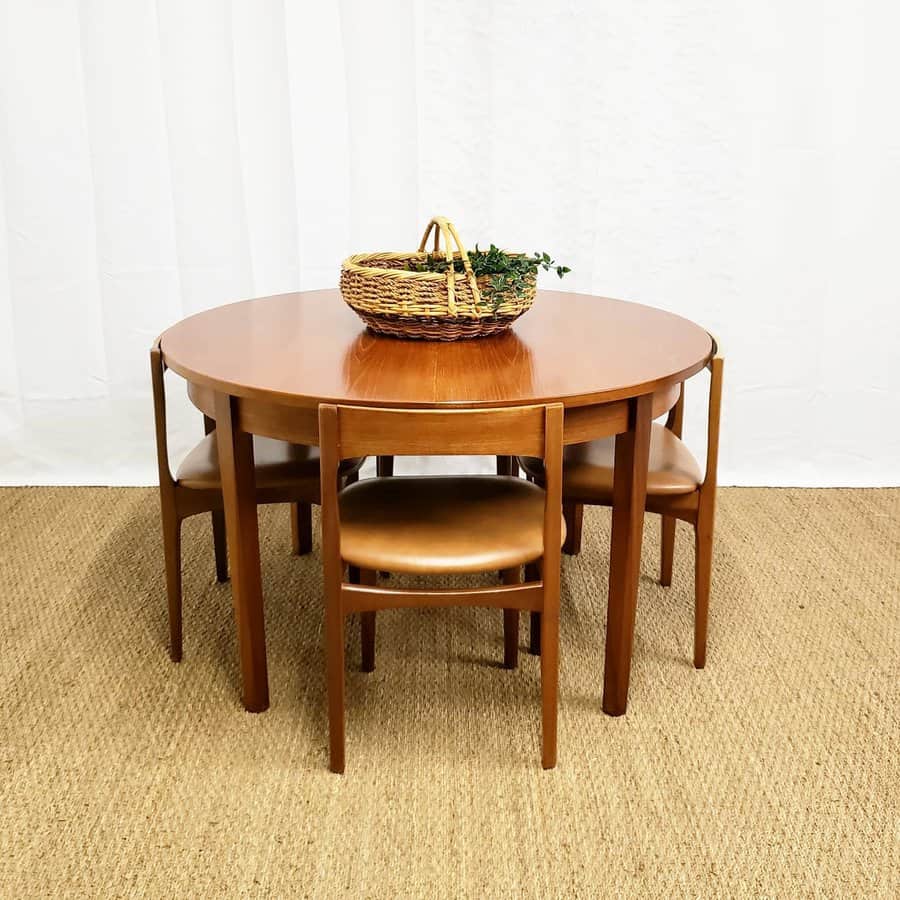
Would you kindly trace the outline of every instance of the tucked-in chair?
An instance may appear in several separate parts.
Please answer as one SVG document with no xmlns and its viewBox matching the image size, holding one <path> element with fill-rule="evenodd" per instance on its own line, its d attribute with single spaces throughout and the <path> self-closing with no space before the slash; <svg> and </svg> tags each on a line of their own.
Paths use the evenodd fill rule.
<svg viewBox="0 0 900 900">
<path fill-rule="evenodd" d="M 188 454 L 172 477 L 168 456 L 164 373 L 166 368 L 158 340 L 150 351 L 168 604 L 171 659 L 178 662 L 182 657 L 182 613 L 181 524 L 184 519 L 202 513 L 211 512 L 217 581 L 224 582 L 229 578 L 223 500 L 214 420 L 204 416 L 206 435 Z M 311 504 L 318 503 L 320 465 L 318 449 L 261 437 L 253 437 L 254 463 L 258 504 L 291 503 L 292 550 L 299 555 L 309 552 L 312 546 Z M 351 459 L 341 468 L 340 477 L 346 483 L 356 480 L 363 459 Z"/>
<path fill-rule="evenodd" d="M 326 600 L 326 644 L 331 770 L 342 773 L 345 763 L 344 688 L 344 627 L 347 614 L 361 613 L 363 670 L 375 668 L 375 611 L 393 608 L 467 606 L 504 609 L 506 665 L 515 665 L 519 610 L 540 611 L 544 653 L 541 657 L 543 766 L 548 769 L 556 765 L 558 650 L 559 561 L 563 527 L 561 509 L 562 405 L 502 409 L 438 411 L 373 409 L 320 405 L 319 418 L 322 477 L 322 538 Z M 339 491 L 335 474 L 342 459 L 368 455 L 437 455 L 524 453 L 543 459 L 546 489 L 509 476 L 386 477 L 361 481 Z M 409 590 L 377 586 L 377 572 L 446 574 L 478 573 L 502 570 L 504 585 L 465 589 Z M 541 560 L 542 578 L 521 584 L 521 566 Z M 345 581 L 345 566 L 352 576 Z"/>
<path fill-rule="evenodd" d="M 684 385 L 664 425 L 652 424 L 647 484 L 646 511 L 661 514 L 661 585 L 671 585 L 676 521 L 680 519 L 690 523 L 695 532 L 695 610 L 694 665 L 699 669 L 705 667 L 712 557 L 723 362 L 713 338 L 713 356 L 707 367 L 711 374 L 709 398 L 706 468 L 705 475 L 681 438 L 684 406 Z M 581 521 L 583 504 L 612 506 L 615 439 L 610 438 L 566 447 L 563 456 L 563 497 L 567 528 L 566 552 L 576 554 L 580 548 Z M 540 459 L 520 456 L 519 461 L 528 478 L 539 484 L 544 481 L 544 470 Z M 540 650 L 533 618 L 531 647 L 534 653 Z"/>
</svg>

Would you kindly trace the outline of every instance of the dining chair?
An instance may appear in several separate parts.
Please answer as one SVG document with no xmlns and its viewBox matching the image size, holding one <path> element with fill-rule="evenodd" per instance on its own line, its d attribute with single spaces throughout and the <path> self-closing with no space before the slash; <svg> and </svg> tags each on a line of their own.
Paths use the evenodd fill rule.
<svg viewBox="0 0 900 900">
<path fill-rule="evenodd" d="M 645 510 L 661 515 L 661 551 L 660 584 L 670 586 L 672 579 L 676 522 L 680 519 L 693 525 L 695 541 L 695 597 L 694 664 L 699 670 L 705 667 L 707 652 L 708 610 L 710 593 L 722 382 L 724 360 L 713 337 L 713 354 L 707 366 L 710 373 L 705 474 L 681 438 L 684 409 L 684 383 L 664 425 L 652 423 Z M 579 552 L 583 505 L 611 506 L 613 501 L 613 470 L 615 451 L 615 437 L 565 447 L 563 455 L 563 504 L 567 538 L 562 551 L 572 554 Z M 545 477 L 541 460 L 520 455 L 519 463 L 530 480 L 542 485 Z M 532 618 L 531 652 L 540 652 L 538 621 Z"/>
<path fill-rule="evenodd" d="M 319 408 L 327 677 L 331 771 L 345 771 L 344 655 L 346 615 L 360 613 L 363 671 L 375 669 L 375 611 L 417 607 L 484 607 L 504 610 L 504 658 L 508 668 L 516 665 L 519 610 L 541 612 L 542 765 L 552 769 L 557 760 L 557 721 L 559 569 L 563 527 L 561 511 L 562 405 L 447 411 L 361 408 L 323 404 Z M 411 476 L 365 479 L 339 491 L 335 474 L 342 460 L 363 455 L 449 455 L 524 453 L 544 460 L 544 489 L 522 479 L 502 476 Z M 503 571 L 502 586 L 417 590 L 378 586 L 377 572 L 447 575 Z M 522 584 L 521 566 L 541 559 L 541 577 Z"/>
<path fill-rule="evenodd" d="M 165 361 L 157 340 L 150 352 L 168 608 L 171 659 L 177 663 L 182 657 L 182 605 L 181 524 L 184 519 L 202 513 L 211 513 L 217 582 L 228 581 L 228 562 L 223 499 L 214 420 L 204 415 L 205 436 L 187 455 L 173 476 L 170 469 L 168 453 L 165 390 Z M 254 435 L 253 452 L 256 482 L 257 504 L 291 503 L 292 551 L 299 556 L 312 550 L 312 528 L 311 505 L 319 502 L 319 482 L 320 466 L 318 449 Z M 352 459 L 345 462 L 339 476 L 345 484 L 356 480 L 363 459 Z"/>
</svg>

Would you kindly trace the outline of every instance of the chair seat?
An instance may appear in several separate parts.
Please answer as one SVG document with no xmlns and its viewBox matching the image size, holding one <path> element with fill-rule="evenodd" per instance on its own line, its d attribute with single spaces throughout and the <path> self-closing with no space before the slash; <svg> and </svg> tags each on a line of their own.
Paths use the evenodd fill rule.
<svg viewBox="0 0 900 900">
<path fill-rule="evenodd" d="M 308 482 L 311 492 L 318 495 L 319 473 L 319 448 L 291 443 L 266 437 L 254 436 L 253 443 L 256 483 L 257 489 L 286 489 L 297 486 L 301 482 Z M 214 430 L 195 446 L 177 469 L 176 480 L 183 487 L 205 490 L 221 490 L 221 482 L 216 435 Z M 345 475 L 359 468 L 362 463 L 362 459 L 351 459 L 342 464 L 341 474 Z"/>
<path fill-rule="evenodd" d="M 563 493 L 566 498 L 609 504 L 612 498 L 615 437 L 565 447 L 563 461 Z M 654 423 L 651 428 L 647 491 L 648 496 L 673 496 L 693 493 L 701 483 L 703 478 L 699 465 L 684 443 L 663 425 Z M 519 461 L 525 472 L 539 480 L 543 479 L 543 465 L 541 460 L 523 456 Z"/>
<path fill-rule="evenodd" d="M 359 568 L 394 572 L 433 573 L 481 572 L 515 567 L 535 560 L 543 556 L 544 491 L 522 479 L 503 476 L 439 476 L 435 477 L 394 477 L 363 480 L 342 490 L 339 495 L 341 530 L 341 558 Z"/>
</svg>

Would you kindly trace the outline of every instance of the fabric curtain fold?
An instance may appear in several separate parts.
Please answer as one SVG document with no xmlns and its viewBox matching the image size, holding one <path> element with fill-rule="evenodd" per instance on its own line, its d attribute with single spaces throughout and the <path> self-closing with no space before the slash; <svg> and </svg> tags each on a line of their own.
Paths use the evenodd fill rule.
<svg viewBox="0 0 900 900">
<path fill-rule="evenodd" d="M 900 13 L 887 3 L 859 7 L 768 1 L 741 8 L 705 0 L 676 8 L 668 3 L 554 5 L 493 0 L 306 3 L 299 0 L 62 0 L 54 4 L 0 0 L 0 483 L 152 483 L 155 473 L 147 351 L 156 334 L 186 314 L 251 296 L 336 286 L 341 259 L 353 251 L 412 248 L 432 214 L 448 214 L 468 240 L 550 252 L 574 271 L 564 283 L 542 275 L 546 286 L 638 300 L 693 318 L 715 332 L 729 355 L 720 470 L 724 484 L 892 484 L 899 474 L 900 326 L 893 262 L 894 212 L 900 199 L 900 120 L 892 115 Z M 199 417 L 177 387 L 171 390 L 172 455 L 179 455 L 203 432 Z M 705 385 L 687 391 L 686 438 L 702 447 Z"/>
</svg>

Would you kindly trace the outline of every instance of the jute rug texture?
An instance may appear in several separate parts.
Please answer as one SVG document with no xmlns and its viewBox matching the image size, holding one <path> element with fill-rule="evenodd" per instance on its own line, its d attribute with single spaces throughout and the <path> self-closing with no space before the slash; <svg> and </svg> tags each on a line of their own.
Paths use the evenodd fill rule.
<svg viewBox="0 0 900 900">
<path fill-rule="evenodd" d="M 720 491 L 707 669 L 691 667 L 693 556 L 690 528 L 679 526 L 674 584 L 658 586 L 658 518 L 647 516 L 628 715 L 613 720 L 600 712 L 608 563 L 609 511 L 587 510 L 582 555 L 564 559 L 561 649 L 560 760 L 555 772 L 540 769 L 538 659 L 523 652 L 517 671 L 503 670 L 501 615 L 487 610 L 407 611 L 379 615 L 377 671 L 360 673 L 357 623 L 349 623 L 347 696 L 348 766 L 343 778 L 327 772 L 319 544 L 308 557 L 291 557 L 286 507 L 263 508 L 260 518 L 272 706 L 259 716 L 241 710 L 230 586 L 215 584 L 209 517 L 191 519 L 184 527 L 185 659 L 179 666 L 168 661 L 163 565 L 156 492 L 145 489 L 24 488 L 0 490 L 0 895 L 7 897 L 799 897 L 900 897 L 900 491 L 729 489 Z"/>
</svg>

